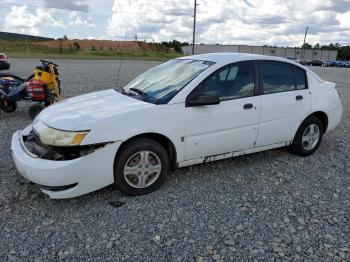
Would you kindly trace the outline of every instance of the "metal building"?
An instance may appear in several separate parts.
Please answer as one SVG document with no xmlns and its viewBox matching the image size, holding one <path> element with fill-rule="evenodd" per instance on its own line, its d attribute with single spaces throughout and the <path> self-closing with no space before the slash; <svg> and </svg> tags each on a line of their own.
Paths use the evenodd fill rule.
<svg viewBox="0 0 350 262">
<path fill-rule="evenodd" d="M 304 51 L 300 48 L 269 47 L 259 46 L 237 45 L 201 45 L 195 44 L 195 54 L 211 53 L 224 52 L 235 52 L 248 53 L 268 55 L 273 56 L 286 57 L 298 59 L 313 60 L 320 60 L 324 61 L 329 60 L 337 60 L 337 50 L 304 50 Z M 191 55 L 192 51 L 192 46 L 183 46 L 182 50 L 185 55 Z"/>
</svg>

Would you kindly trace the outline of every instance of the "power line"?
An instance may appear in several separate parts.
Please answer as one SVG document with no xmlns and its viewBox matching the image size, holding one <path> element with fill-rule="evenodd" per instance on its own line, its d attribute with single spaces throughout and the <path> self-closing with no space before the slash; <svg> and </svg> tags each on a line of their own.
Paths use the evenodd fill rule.
<svg viewBox="0 0 350 262">
<path fill-rule="evenodd" d="M 91 10 L 91 12 L 109 13 L 112 14 L 121 14 L 140 15 L 146 15 L 144 14 L 151 15 L 172 16 L 189 16 L 189 14 L 179 14 L 173 15 L 169 14 L 165 14 L 158 12 L 150 12 L 144 13 L 146 12 L 127 12 L 117 11 L 113 11 Z M 30 8 L 43 8 L 54 9 L 63 10 L 67 10 L 76 11 L 72 9 L 58 8 L 49 7 L 36 5 L 24 5 Z M 18 6 L 20 5 L 12 4 L 0 4 L 0 6 Z M 83 12 L 82 10 L 81 12 Z"/>
<path fill-rule="evenodd" d="M 127 12 L 121 12 L 110 10 L 87 9 L 86 10 L 79 8 L 78 8 L 58 7 L 42 5 L 35 5 L 26 3 L 24 4 L 8 3 L 4 2 L 0 2 L 0 6 L 25 6 L 33 8 L 43 8 L 52 9 L 63 10 L 76 11 L 86 13 L 91 12 L 110 13 L 122 13 L 139 14 L 143 14 L 145 13 Z M 192 3 L 188 2 L 184 2 L 178 1 L 175 2 L 163 0 L 157 0 L 157 2 L 179 4 L 186 4 L 190 5 Z"/>
</svg>

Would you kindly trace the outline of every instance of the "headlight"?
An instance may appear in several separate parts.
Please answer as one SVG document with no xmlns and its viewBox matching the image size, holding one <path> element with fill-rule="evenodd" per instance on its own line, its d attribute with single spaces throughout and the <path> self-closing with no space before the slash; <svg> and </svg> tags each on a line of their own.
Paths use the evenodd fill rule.
<svg viewBox="0 0 350 262">
<path fill-rule="evenodd" d="M 84 131 L 72 132 L 74 131 L 65 131 L 52 128 L 49 127 L 40 121 L 36 121 L 33 125 L 33 129 L 39 136 L 41 142 L 46 145 L 57 146 L 76 146 L 80 145 L 83 139 L 84 139 L 88 132 Z"/>
</svg>

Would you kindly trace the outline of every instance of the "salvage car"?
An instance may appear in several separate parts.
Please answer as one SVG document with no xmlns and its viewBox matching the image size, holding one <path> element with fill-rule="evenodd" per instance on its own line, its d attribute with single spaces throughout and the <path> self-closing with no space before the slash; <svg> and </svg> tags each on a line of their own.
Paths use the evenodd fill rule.
<svg viewBox="0 0 350 262">
<path fill-rule="evenodd" d="M 145 72 L 124 86 L 74 97 L 57 103 L 43 110 L 28 127 L 14 133 L 11 146 L 14 161 L 17 168 L 22 175 L 39 186 L 41 190 L 52 198 L 69 198 L 86 194 L 114 183 L 124 192 L 130 195 L 141 195 L 154 191 L 166 180 L 168 171 L 176 168 L 228 158 L 281 147 L 289 147 L 291 152 L 301 156 L 308 156 L 315 152 L 319 146 L 325 133 L 335 128 L 341 122 L 342 110 L 341 100 L 334 83 L 324 81 L 313 72 L 299 64 L 287 59 L 268 56 L 238 53 L 222 53 L 190 56 L 168 61 Z"/>
<path fill-rule="evenodd" d="M 10 69 L 10 62 L 9 62 L 7 57 L 6 54 L 2 53 L 0 53 L 0 70 L 6 70 Z"/>
</svg>

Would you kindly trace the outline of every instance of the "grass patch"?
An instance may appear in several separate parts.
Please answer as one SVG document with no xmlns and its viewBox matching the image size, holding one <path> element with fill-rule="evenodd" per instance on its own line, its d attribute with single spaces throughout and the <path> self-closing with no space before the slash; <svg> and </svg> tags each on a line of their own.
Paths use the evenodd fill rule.
<svg viewBox="0 0 350 262">
<path fill-rule="evenodd" d="M 138 51 L 132 52 L 113 50 L 77 50 L 73 48 L 52 48 L 45 46 L 29 44 L 28 47 L 26 45 L 13 43 L 15 44 L 10 45 L 7 43 L 0 43 L 0 52 L 5 52 L 9 58 L 18 58 L 61 59 L 81 59 L 104 60 L 141 60 L 160 61 L 167 60 L 183 56 L 181 54 L 174 52 L 150 51 L 143 51 L 145 52 Z"/>
</svg>

